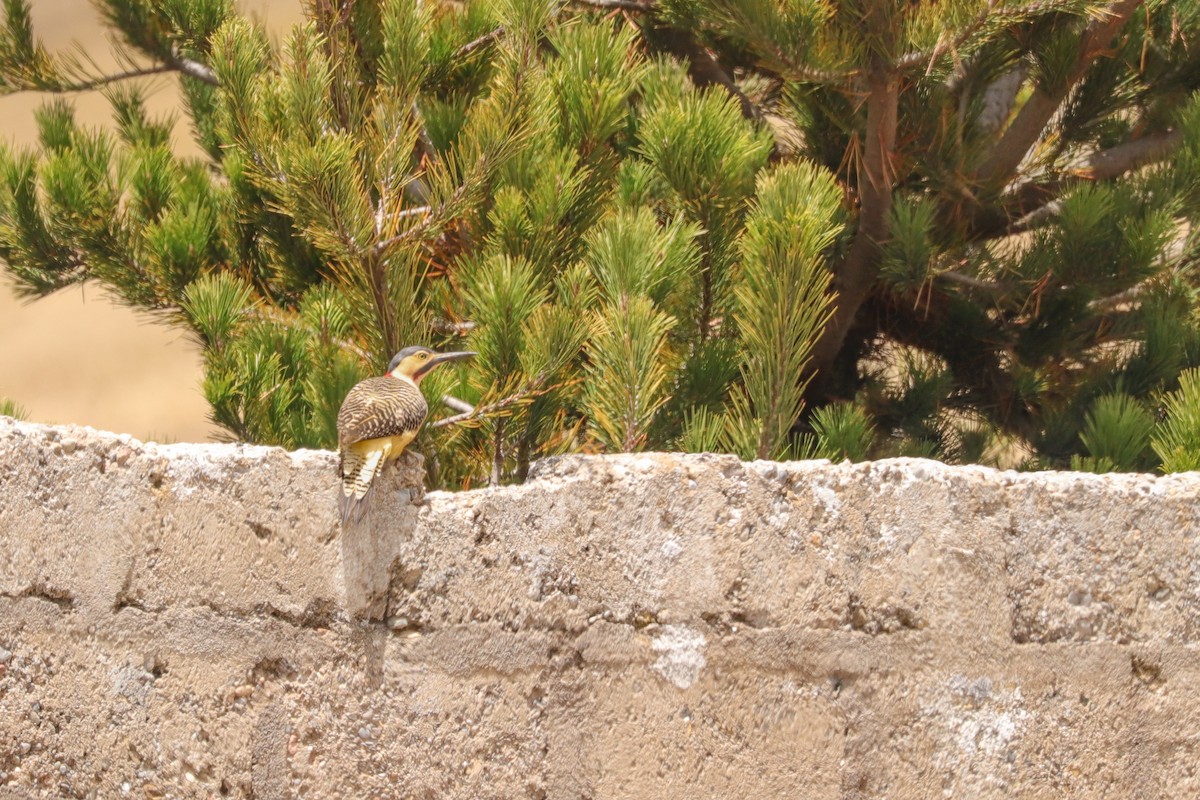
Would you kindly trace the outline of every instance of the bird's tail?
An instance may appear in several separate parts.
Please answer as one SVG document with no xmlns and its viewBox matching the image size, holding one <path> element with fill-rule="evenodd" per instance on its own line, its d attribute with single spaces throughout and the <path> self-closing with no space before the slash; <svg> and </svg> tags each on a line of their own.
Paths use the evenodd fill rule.
<svg viewBox="0 0 1200 800">
<path fill-rule="evenodd" d="M 339 507 L 343 526 L 360 522 L 367 510 L 374 493 L 375 478 L 384 460 L 385 454 L 381 449 L 361 454 L 353 449 L 346 449 L 341 452 L 341 467 L 342 485 L 339 497 Z"/>
</svg>

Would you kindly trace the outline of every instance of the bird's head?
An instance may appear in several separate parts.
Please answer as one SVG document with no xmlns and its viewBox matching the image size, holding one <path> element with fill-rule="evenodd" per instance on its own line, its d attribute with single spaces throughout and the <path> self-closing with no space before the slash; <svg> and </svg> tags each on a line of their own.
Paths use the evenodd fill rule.
<svg viewBox="0 0 1200 800">
<path fill-rule="evenodd" d="M 419 384 L 422 378 L 440 364 L 451 361 L 474 356 L 474 352 L 466 351 L 439 353 L 427 347 L 421 346 L 409 346 L 398 352 L 393 358 L 387 370 L 388 375 L 398 378 L 407 378 L 415 384 Z"/>
</svg>

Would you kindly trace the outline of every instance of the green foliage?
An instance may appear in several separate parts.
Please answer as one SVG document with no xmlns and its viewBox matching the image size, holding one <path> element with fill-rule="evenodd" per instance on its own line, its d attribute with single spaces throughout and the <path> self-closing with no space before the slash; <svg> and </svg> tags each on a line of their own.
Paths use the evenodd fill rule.
<svg viewBox="0 0 1200 800">
<path fill-rule="evenodd" d="M 736 260 L 736 241 L 748 199 L 752 194 L 757 173 L 764 166 L 772 143 L 769 137 L 745 124 L 733 100 L 715 92 L 688 93 L 651 105 L 639 128 L 640 150 L 674 194 L 673 200 L 704 233 L 698 287 L 700 304 L 695 317 L 700 339 L 710 335 L 714 318 L 722 317 L 732 311 L 732 270 Z"/>
<path fill-rule="evenodd" d="M 661 227 L 650 210 L 643 207 L 632 211 L 620 211 L 600 221 L 585 237 L 587 248 L 584 260 L 598 284 L 602 295 L 611 302 L 619 302 L 622 298 L 644 295 L 660 306 L 681 295 L 680 302 L 686 302 L 687 285 L 695 276 L 699 266 L 700 252 L 695 243 L 700 233 L 697 227 L 678 218 Z"/>
<path fill-rule="evenodd" d="M 839 461 L 846 459 L 860 461 L 867 459 L 872 449 L 876 436 L 872 423 L 861 406 L 848 403 L 838 403 L 829 405 L 815 411 L 812 418 L 812 426 L 818 442 L 816 452 L 818 457 Z"/>
<path fill-rule="evenodd" d="M 1154 426 L 1153 416 L 1132 397 L 1123 393 L 1114 393 L 1097 398 L 1086 418 L 1081 438 L 1094 464 L 1103 464 L 1107 469 L 1090 471 L 1135 471 L 1144 466 L 1143 455 L 1147 449 Z"/>
<path fill-rule="evenodd" d="M 1161 461 L 1161 469 L 1165 472 L 1193 471 L 1200 469 L 1200 370 L 1191 369 L 1180 375 L 1178 390 L 1167 394 L 1165 401 L 1165 415 L 1155 431 L 1152 440 L 1153 450 Z"/>
<path fill-rule="evenodd" d="M 884 248 L 884 256 L 881 266 L 881 276 L 898 290 L 917 291 L 930 279 L 936 251 L 932 241 L 936 210 L 933 204 L 921 198 L 917 198 L 912 202 L 898 202 L 892 208 L 891 239 Z"/>
<path fill-rule="evenodd" d="M 347 391 L 364 376 L 359 360 L 346 351 L 346 338 L 352 327 L 344 298 L 329 285 L 316 285 L 304 296 L 296 312 L 287 315 L 264 306 L 247 283 L 225 272 L 199 278 L 186 288 L 180 305 L 205 347 L 206 369 L 203 390 L 213 409 L 213 419 L 237 439 L 292 446 L 318 447 L 336 441 L 336 414 Z"/>
<path fill-rule="evenodd" d="M 635 297 L 608 305 L 596 315 L 587 351 L 589 376 L 583 404 L 591 421 L 593 434 L 600 443 L 614 451 L 632 451 L 642 449 L 648 440 L 648 429 L 667 398 L 668 380 L 673 372 L 667 338 L 674 319 L 655 308 L 647 298 Z"/>
<path fill-rule="evenodd" d="M 1088 0 L 996 4 L 981 0 L 917 3 L 666 0 L 621 10 L 530 0 L 308 4 L 305 21 L 276 41 L 228 0 L 101 0 L 127 75 L 97 75 L 86 58 L 48 52 L 38 44 L 25 0 L 5 0 L 0 35 L 0 92 L 105 90 L 114 123 L 102 131 L 79 125 L 68 102 L 53 98 L 37 112 L 39 143 L 29 151 L 0 147 L 0 254 L 20 294 L 39 297 L 76 282 L 101 281 L 126 302 L 190 330 L 205 347 L 205 395 L 228 437 L 293 446 L 333 446 L 337 407 L 348 388 L 408 343 L 479 351 L 471 365 L 437 371 L 422 384 L 437 418 L 447 397 L 459 424 L 430 424 L 420 441 L 434 485 L 463 486 L 523 479 L 533 459 L 555 453 L 669 448 L 737 453 L 745 458 L 918 456 L 1104 470 L 1182 467 L 1197 449 L 1187 422 L 1200 354 L 1196 272 L 1200 241 L 1200 16 L 1191 2 L 1099 7 Z M 172 119 L 151 118 L 130 74 L 174 74 L 181 83 L 184 117 L 202 156 L 178 156 Z"/>
<path fill-rule="evenodd" d="M 735 319 L 744 345 L 742 368 L 743 387 L 733 395 L 731 430 L 735 431 L 734 448 L 745 457 L 768 458 L 780 456 L 803 407 L 804 383 L 797 378 L 805 372 L 811 348 L 829 315 L 829 273 L 823 260 L 840 232 L 840 195 L 830 173 L 808 164 L 797 162 L 766 173 L 759 180 L 757 201 L 749 216 L 741 243 L 743 275 L 736 292 L 738 303 Z"/>
<path fill-rule="evenodd" d="M 12 399 L 0 397 L 0 416 L 5 416 L 14 418 L 20 420 L 28 419 L 28 413 L 25 408 Z"/>
<path fill-rule="evenodd" d="M 200 278 L 186 288 L 181 301 L 181 309 L 200 336 L 205 346 L 212 351 L 223 351 L 230 345 L 235 333 L 239 332 L 241 320 L 253 310 L 254 300 L 253 288 L 226 272 Z"/>
<path fill-rule="evenodd" d="M 628 97 L 636 90 L 644 67 L 634 48 L 635 31 L 631 28 L 622 28 L 614 34 L 603 25 L 577 24 L 562 24 L 549 32 L 548 41 L 560 57 L 548 66 L 549 80 L 559 107 L 563 139 L 567 142 L 574 142 L 582 153 L 591 154 L 627 126 Z"/>
</svg>

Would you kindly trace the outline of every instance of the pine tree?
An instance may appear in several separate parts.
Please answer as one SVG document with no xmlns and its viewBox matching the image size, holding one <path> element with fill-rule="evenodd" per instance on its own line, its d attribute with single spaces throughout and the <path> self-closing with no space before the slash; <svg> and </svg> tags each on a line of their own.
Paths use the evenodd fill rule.
<svg viewBox="0 0 1200 800">
<path fill-rule="evenodd" d="M 433 405 L 450 408 L 419 440 L 435 485 L 460 486 L 524 478 L 532 459 L 563 451 L 721 450 L 752 458 L 910 454 L 971 461 L 1022 451 L 1031 465 L 1142 469 L 1166 462 L 1184 434 L 1159 432 L 1157 409 L 1184 420 L 1196 393 L 1173 394 L 1182 371 L 1200 364 L 1191 271 L 1200 196 L 1199 5 L 1192 2 L 951 0 L 935 4 L 866 0 L 819 3 L 747 0 L 627 0 L 315 3 L 279 47 L 225 0 L 102 0 L 128 71 L 102 76 L 37 44 L 25 0 L 6 0 L 0 47 L 0 91 L 102 89 L 113 104 L 115 133 L 78 126 L 66 101 L 49 102 L 39 113 L 40 147 L 0 153 L 0 253 L 22 292 L 36 297 L 77 281 L 102 281 L 127 302 L 192 330 L 205 347 L 205 395 L 230 438 L 292 446 L 332 446 L 334 416 L 347 389 L 407 343 L 478 351 L 468 369 L 440 371 L 423 384 Z M 202 158 L 181 158 L 171 149 L 169 120 L 150 119 L 128 76 L 175 73 Z"/>
<path fill-rule="evenodd" d="M 806 396 L 814 409 L 836 401 L 855 401 L 878 433 L 869 452 L 925 454 L 949 459 L 980 458 L 999 441 L 1028 454 L 1031 466 L 1064 466 L 1088 457 L 1117 469 L 1145 469 L 1157 463 L 1149 444 L 1153 407 L 1200 358 L 1193 275 L 1200 178 L 1200 4 L 1193 2 L 898 2 L 883 0 L 801 3 L 746 0 L 662 0 L 636 11 L 651 40 L 689 60 L 692 77 L 723 87 L 741 101 L 745 116 L 766 121 L 776 132 L 775 160 L 809 159 L 835 175 L 854 211 L 848 244 L 829 261 L 837 302 L 812 354 L 816 376 Z M 829 432 L 829 416 L 813 419 L 815 430 Z"/>
</svg>

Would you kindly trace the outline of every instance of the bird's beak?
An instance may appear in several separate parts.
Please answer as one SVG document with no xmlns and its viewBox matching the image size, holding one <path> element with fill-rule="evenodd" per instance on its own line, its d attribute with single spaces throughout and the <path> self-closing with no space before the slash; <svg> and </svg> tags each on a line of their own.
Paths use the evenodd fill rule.
<svg viewBox="0 0 1200 800">
<path fill-rule="evenodd" d="M 435 354 L 416 372 L 412 375 L 412 379 L 418 383 L 423 377 L 431 372 L 434 368 L 443 363 L 470 357 L 477 355 L 476 352 L 464 351 Z"/>
<path fill-rule="evenodd" d="M 457 352 L 437 353 L 429 363 L 429 368 L 445 362 L 463 359 L 476 356 L 477 352 L 467 351 L 459 351 Z"/>
</svg>

